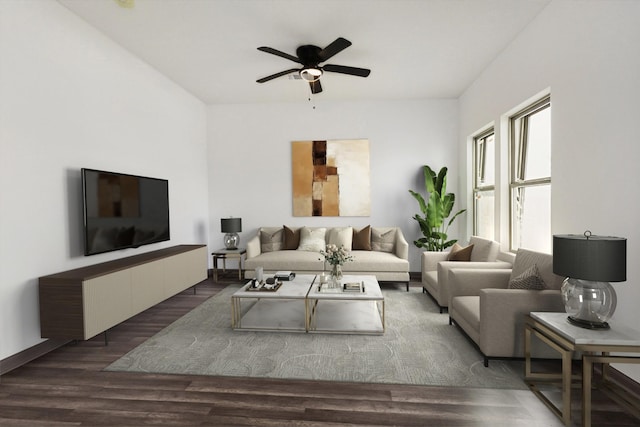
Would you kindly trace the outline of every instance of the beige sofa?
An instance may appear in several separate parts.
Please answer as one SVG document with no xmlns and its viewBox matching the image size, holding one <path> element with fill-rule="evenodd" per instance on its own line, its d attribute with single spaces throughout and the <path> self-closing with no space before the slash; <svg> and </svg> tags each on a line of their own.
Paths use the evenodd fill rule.
<svg viewBox="0 0 640 427">
<path fill-rule="evenodd" d="M 255 236 L 248 241 L 245 266 L 245 278 L 255 278 L 255 268 L 262 267 L 265 274 L 272 274 L 278 271 L 291 271 L 301 274 L 316 274 L 323 271 L 329 271 L 330 267 L 318 251 L 325 249 L 326 244 L 333 243 L 349 249 L 353 260 L 345 263 L 342 269 L 344 274 L 368 274 L 375 275 L 378 281 L 406 283 L 407 292 L 409 288 L 409 277 L 408 244 L 400 228 L 396 227 L 366 227 L 362 228 L 342 227 L 261 227 Z M 302 236 L 310 236 L 316 239 L 321 237 L 324 239 L 315 247 L 311 239 L 307 245 L 302 240 Z M 297 232 L 301 235 L 298 242 L 294 239 Z"/>
<path fill-rule="evenodd" d="M 441 314 L 448 307 L 449 297 L 448 275 L 451 268 L 511 268 L 511 264 L 512 258 L 504 254 L 500 255 L 500 246 L 499 242 L 475 236 L 471 236 L 468 245 L 473 245 L 470 255 L 469 261 L 449 261 L 450 251 L 440 252 L 428 251 L 422 252 L 421 261 L 421 274 L 422 278 L 423 292 L 428 292 L 439 306 Z"/>
<path fill-rule="evenodd" d="M 553 273 L 553 259 L 552 255 L 521 249 L 516 254 L 512 269 L 475 269 L 455 268 L 450 271 L 448 278 L 450 295 L 449 304 L 450 323 L 454 322 L 474 341 L 485 357 L 485 367 L 489 358 L 524 358 L 524 323 L 525 315 L 531 312 L 565 312 L 560 290 L 563 278 Z M 557 357 L 558 353 L 533 340 L 533 357 Z M 538 282 L 530 276 L 534 265 L 538 272 L 537 276 L 544 282 L 545 289 L 528 289 L 522 288 Z"/>
</svg>

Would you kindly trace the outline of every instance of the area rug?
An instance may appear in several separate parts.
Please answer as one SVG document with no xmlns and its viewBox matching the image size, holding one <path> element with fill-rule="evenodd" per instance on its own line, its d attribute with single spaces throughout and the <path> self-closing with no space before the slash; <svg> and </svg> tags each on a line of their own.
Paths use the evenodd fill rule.
<svg viewBox="0 0 640 427">
<path fill-rule="evenodd" d="M 400 289 L 383 289 L 386 308 L 386 333 L 379 336 L 234 331 L 230 326 L 230 297 L 241 285 L 230 285 L 106 368 L 109 371 L 120 371 L 221 376 L 237 376 L 357 382 L 514 389 L 526 389 L 523 379 L 524 363 L 517 361 L 491 360 L 489 368 L 483 366 L 483 356 L 457 327 L 448 324 L 448 315 L 440 313 L 431 299 L 418 288 L 412 288 L 410 293 Z"/>
</svg>

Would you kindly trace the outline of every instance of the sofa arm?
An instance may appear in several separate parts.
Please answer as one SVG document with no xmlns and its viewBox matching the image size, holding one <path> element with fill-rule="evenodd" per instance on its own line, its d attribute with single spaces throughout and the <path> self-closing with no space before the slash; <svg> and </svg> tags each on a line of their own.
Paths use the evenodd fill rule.
<svg viewBox="0 0 640 427">
<path fill-rule="evenodd" d="M 454 268 L 449 271 L 448 279 L 449 291 L 449 306 L 451 306 L 451 299 L 457 296 L 479 296 L 481 289 L 494 288 L 506 289 L 511 275 L 511 269 L 478 269 Z"/>
<path fill-rule="evenodd" d="M 259 234 L 258 234 L 252 238 L 247 242 L 246 251 L 246 259 L 249 259 L 257 256 L 260 255 L 261 251 L 261 247 L 260 238 Z"/>
<path fill-rule="evenodd" d="M 422 272 L 433 271 L 437 270 L 438 263 L 448 260 L 449 252 L 424 251 L 421 256 Z"/>
<path fill-rule="evenodd" d="M 493 289 L 482 289 L 480 293 L 480 340 L 479 345 L 484 354 L 499 357 L 523 357 L 525 315 L 533 311 L 564 312 L 564 307 L 560 290 Z"/>
<path fill-rule="evenodd" d="M 409 246 L 400 228 L 398 228 L 396 233 L 395 252 L 396 256 L 404 260 L 408 260 L 408 256 Z"/>
</svg>

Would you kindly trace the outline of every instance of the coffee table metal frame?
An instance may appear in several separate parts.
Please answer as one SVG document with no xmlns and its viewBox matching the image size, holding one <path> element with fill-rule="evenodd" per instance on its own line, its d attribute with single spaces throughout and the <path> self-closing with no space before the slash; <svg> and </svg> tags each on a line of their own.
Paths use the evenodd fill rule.
<svg viewBox="0 0 640 427">
<path fill-rule="evenodd" d="M 306 331 L 306 326 L 302 318 L 307 294 L 310 287 L 315 280 L 316 275 L 297 275 L 293 281 L 285 281 L 276 292 L 262 291 L 248 291 L 250 281 L 231 296 L 231 327 L 236 330 L 289 331 Z M 252 309 L 255 313 L 260 311 L 273 314 L 271 316 L 256 317 L 252 323 L 247 317 Z M 288 316 L 290 318 L 290 311 L 300 310 L 300 316 L 293 316 L 293 322 L 286 322 Z M 252 303 L 251 307 L 243 311 L 243 302 Z M 278 302 L 286 302 L 286 304 L 275 304 Z"/>
<path fill-rule="evenodd" d="M 318 284 L 315 275 L 297 275 L 293 281 L 284 281 L 281 287 L 275 292 L 259 291 L 249 291 L 250 281 L 231 296 L 231 325 L 234 330 L 265 331 L 313 332 L 361 334 L 385 334 L 385 316 L 384 297 L 375 276 L 343 276 L 343 282 L 364 282 L 365 292 L 343 292 L 339 289 L 332 292 L 318 292 Z M 328 314 L 332 312 L 337 315 L 337 321 L 342 323 L 335 324 L 336 320 L 327 318 L 322 313 Z M 333 320 L 334 325 L 328 328 L 324 327 Z M 321 301 L 322 312 L 321 314 L 318 306 Z"/>
<path fill-rule="evenodd" d="M 349 275 L 342 278 L 342 283 L 357 282 L 364 286 L 364 292 L 344 292 L 340 289 L 333 291 L 322 291 L 318 283 L 312 284 L 306 299 L 306 316 L 305 320 L 307 332 L 362 334 L 385 334 L 385 306 L 384 297 L 375 276 L 369 275 Z"/>
</svg>

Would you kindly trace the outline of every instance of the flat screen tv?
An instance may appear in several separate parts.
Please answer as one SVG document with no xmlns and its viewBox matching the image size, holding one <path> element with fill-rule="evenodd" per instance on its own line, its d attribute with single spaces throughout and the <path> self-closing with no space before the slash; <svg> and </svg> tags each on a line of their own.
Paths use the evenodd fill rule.
<svg viewBox="0 0 640 427">
<path fill-rule="evenodd" d="M 169 218 L 168 180 L 83 168 L 81 171 L 83 194 L 85 255 L 91 255 L 128 248 L 133 248 L 170 239 Z"/>
</svg>

